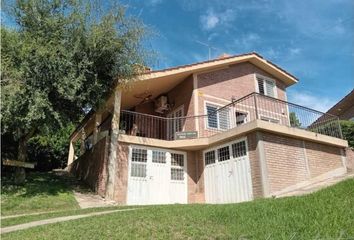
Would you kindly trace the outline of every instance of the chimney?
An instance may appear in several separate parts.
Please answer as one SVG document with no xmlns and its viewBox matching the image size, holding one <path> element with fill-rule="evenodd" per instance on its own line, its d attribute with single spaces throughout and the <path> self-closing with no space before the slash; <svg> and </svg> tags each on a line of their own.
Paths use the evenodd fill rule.
<svg viewBox="0 0 354 240">
<path fill-rule="evenodd" d="M 232 55 L 225 53 L 221 54 L 219 57 L 218 55 L 218 59 L 222 59 L 230 57 Z"/>
</svg>

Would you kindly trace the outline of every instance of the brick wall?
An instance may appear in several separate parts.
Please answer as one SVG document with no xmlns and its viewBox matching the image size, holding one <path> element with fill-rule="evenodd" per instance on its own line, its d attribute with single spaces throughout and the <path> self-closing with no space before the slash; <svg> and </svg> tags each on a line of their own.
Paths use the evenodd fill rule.
<svg viewBox="0 0 354 240">
<path fill-rule="evenodd" d="M 306 152 L 310 169 L 311 177 L 315 177 L 322 174 L 335 169 L 339 168 L 343 166 L 341 153 L 339 148 L 331 146 L 320 144 L 318 143 L 306 142 Z"/>
<path fill-rule="evenodd" d="M 301 140 L 289 138 L 281 136 L 268 133 L 261 133 L 262 139 L 264 142 L 264 154 L 268 171 L 268 178 L 270 190 L 271 194 L 273 192 L 279 191 L 289 186 L 294 185 L 309 178 L 307 170 L 306 158 L 305 154 Z"/>
<path fill-rule="evenodd" d="M 273 76 L 260 69 L 254 65 L 248 62 L 236 64 L 230 66 L 230 67 L 217 70 L 210 72 L 198 74 L 198 89 L 201 93 L 210 95 L 214 96 L 230 101 L 233 96 L 237 99 L 256 91 L 256 83 L 254 79 L 254 73 L 260 74 L 267 77 L 274 79 L 276 81 L 277 91 L 278 98 L 282 100 L 286 100 L 285 91 L 285 85 L 279 80 Z"/>
<path fill-rule="evenodd" d="M 272 193 L 282 190 L 285 188 L 313 178 L 337 169 L 343 167 L 342 158 L 340 148 L 313 142 L 305 141 L 298 139 L 262 132 L 262 139 L 264 143 L 264 154 L 267 166 L 270 191 Z"/>
<path fill-rule="evenodd" d="M 187 152 L 187 158 L 188 164 L 187 162 L 188 188 L 188 203 L 204 203 L 205 201 L 204 197 L 204 193 L 203 170 L 203 164 L 200 151 L 191 151 Z"/>
<path fill-rule="evenodd" d="M 115 178 L 114 200 L 121 204 L 126 204 L 127 196 L 128 173 L 128 167 L 129 145 L 125 143 L 121 142 L 118 143 L 117 152 L 117 170 Z"/>
<path fill-rule="evenodd" d="M 105 196 L 105 192 L 107 176 L 106 167 L 106 163 L 108 156 L 108 142 L 106 137 L 101 139 L 98 143 L 94 145 L 92 149 L 87 151 L 81 156 L 72 163 L 69 167 L 69 172 L 71 173 L 79 179 L 82 180 L 90 186 L 92 190 L 93 190 L 102 196 Z"/>
<path fill-rule="evenodd" d="M 248 148 L 249 159 L 250 163 L 251 171 L 252 186 L 253 190 L 253 197 L 254 199 L 259 198 L 263 196 L 263 192 L 262 181 L 260 165 L 259 158 L 259 153 L 257 147 L 257 142 L 256 133 L 252 133 L 247 136 Z"/>
<path fill-rule="evenodd" d="M 348 147 L 348 149 L 347 147 L 345 151 L 346 153 L 346 165 L 347 169 L 349 172 L 353 172 L 354 170 L 354 150 Z"/>
</svg>

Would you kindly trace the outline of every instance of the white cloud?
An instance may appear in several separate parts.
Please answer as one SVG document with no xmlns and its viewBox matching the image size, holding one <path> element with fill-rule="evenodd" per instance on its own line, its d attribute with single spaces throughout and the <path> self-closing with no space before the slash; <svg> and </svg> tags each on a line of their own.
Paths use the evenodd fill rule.
<svg viewBox="0 0 354 240">
<path fill-rule="evenodd" d="M 290 55 L 295 56 L 293 55 L 298 55 L 301 51 L 301 49 L 299 48 L 291 48 L 289 49 Z"/>
<path fill-rule="evenodd" d="M 218 24 L 220 20 L 219 19 L 214 13 L 213 11 L 208 11 L 207 15 L 205 15 L 201 16 L 200 21 L 201 19 L 202 27 L 203 29 L 208 30 L 212 29 Z"/>
<path fill-rule="evenodd" d="M 244 34 L 239 37 L 236 39 L 235 39 L 233 43 L 236 48 L 240 51 L 244 52 L 246 51 L 255 50 L 255 45 L 260 42 L 260 36 L 256 33 L 251 32 L 251 33 Z"/>
<path fill-rule="evenodd" d="M 200 20 L 201 24 L 203 30 L 211 30 L 217 27 L 218 26 L 228 27 L 230 22 L 234 21 L 235 17 L 235 11 L 231 9 L 227 9 L 226 11 L 220 12 L 216 12 L 212 9 L 208 9 L 210 10 L 207 10 L 206 14 L 200 16 Z"/>
<path fill-rule="evenodd" d="M 290 102 L 303 106 L 323 112 L 325 112 L 333 106 L 336 102 L 333 100 L 323 96 L 317 96 L 311 93 L 307 92 L 294 91 L 290 91 L 288 94 L 289 102 Z"/>
</svg>

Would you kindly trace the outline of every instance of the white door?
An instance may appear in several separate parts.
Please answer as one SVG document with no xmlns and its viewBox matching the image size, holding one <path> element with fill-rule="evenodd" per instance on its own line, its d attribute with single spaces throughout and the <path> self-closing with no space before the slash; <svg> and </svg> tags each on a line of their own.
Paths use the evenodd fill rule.
<svg viewBox="0 0 354 240">
<path fill-rule="evenodd" d="M 175 110 L 166 116 L 170 119 L 167 120 L 169 121 L 167 127 L 168 125 L 168 134 L 167 139 L 172 140 L 175 138 L 175 133 L 178 132 L 183 131 L 183 124 L 184 122 L 182 117 L 184 116 L 184 106 L 182 105 Z"/>
<path fill-rule="evenodd" d="M 164 204 L 175 203 L 187 203 L 187 195 L 186 154 L 182 152 L 174 152 L 162 149 L 149 149 L 142 147 L 131 146 L 129 156 L 128 187 L 127 204 L 132 205 Z"/>
<path fill-rule="evenodd" d="M 252 190 L 251 173 L 246 140 L 242 139 L 237 141 L 204 151 L 204 159 L 205 167 L 204 171 L 205 181 L 205 195 L 207 203 L 232 203 L 252 200 Z"/>
</svg>

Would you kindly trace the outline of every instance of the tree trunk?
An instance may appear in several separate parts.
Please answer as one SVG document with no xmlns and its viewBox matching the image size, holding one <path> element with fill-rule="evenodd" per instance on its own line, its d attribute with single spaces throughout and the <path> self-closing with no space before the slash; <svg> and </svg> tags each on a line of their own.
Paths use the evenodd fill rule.
<svg viewBox="0 0 354 240">
<path fill-rule="evenodd" d="M 27 158 L 27 144 L 29 139 L 34 135 L 35 131 L 35 129 L 33 129 L 27 133 L 22 135 L 19 140 L 18 151 L 17 160 L 19 161 L 26 162 Z M 15 185 L 16 184 L 24 184 L 26 176 L 25 168 L 21 167 L 16 167 L 14 178 Z M 19 133 L 23 133 L 24 132 L 20 129 L 19 128 Z"/>
<path fill-rule="evenodd" d="M 17 160 L 25 162 L 27 159 L 27 140 L 26 136 L 24 136 L 19 139 L 18 151 L 18 155 Z M 16 167 L 14 179 L 15 180 L 15 184 L 24 184 L 26 175 L 25 168 L 21 167 Z"/>
</svg>

